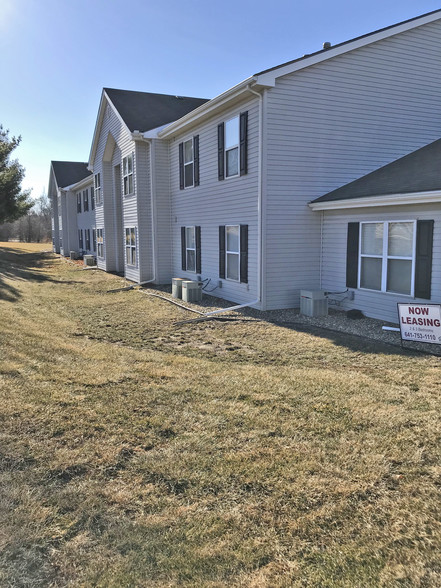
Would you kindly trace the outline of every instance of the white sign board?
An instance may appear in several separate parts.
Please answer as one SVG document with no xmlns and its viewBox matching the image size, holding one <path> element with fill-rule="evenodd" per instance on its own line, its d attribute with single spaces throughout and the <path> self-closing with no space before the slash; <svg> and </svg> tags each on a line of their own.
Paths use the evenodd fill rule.
<svg viewBox="0 0 441 588">
<path fill-rule="evenodd" d="M 441 344 L 441 305 L 433 304 L 410 304 L 398 303 L 398 313 L 400 326 L 401 338 L 403 340 L 428 343 Z"/>
</svg>

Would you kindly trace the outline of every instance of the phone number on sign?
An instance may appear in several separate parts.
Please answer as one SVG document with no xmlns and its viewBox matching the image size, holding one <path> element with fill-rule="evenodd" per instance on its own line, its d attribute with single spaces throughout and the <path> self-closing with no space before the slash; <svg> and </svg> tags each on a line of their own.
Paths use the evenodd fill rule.
<svg viewBox="0 0 441 588">
<path fill-rule="evenodd" d="M 435 335 L 429 334 L 424 334 L 416 332 L 405 332 L 404 335 L 405 338 L 409 338 L 421 340 L 436 341 L 441 341 L 441 337 L 436 337 Z"/>
</svg>

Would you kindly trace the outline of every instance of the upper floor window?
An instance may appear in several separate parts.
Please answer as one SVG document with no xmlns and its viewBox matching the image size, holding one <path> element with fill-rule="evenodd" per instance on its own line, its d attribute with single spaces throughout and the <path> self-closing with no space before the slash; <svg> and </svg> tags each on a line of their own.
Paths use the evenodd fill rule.
<svg viewBox="0 0 441 588">
<path fill-rule="evenodd" d="M 90 189 L 91 208 L 92 212 L 95 208 L 95 199 L 94 188 L 93 185 Z"/>
<path fill-rule="evenodd" d="M 77 213 L 81 213 L 82 211 L 81 194 L 81 192 L 78 192 L 77 195 Z"/>
<path fill-rule="evenodd" d="M 102 204 L 102 197 L 101 182 L 101 178 L 100 173 L 96 173 L 94 177 L 94 185 L 95 201 L 97 205 Z"/>
<path fill-rule="evenodd" d="M 123 193 L 125 196 L 133 193 L 133 153 L 128 156 L 123 158 Z"/>
<path fill-rule="evenodd" d="M 245 112 L 229 120 L 218 125 L 218 179 L 221 180 L 230 177 L 247 174 L 248 126 L 248 112 Z"/>
<path fill-rule="evenodd" d="M 360 230 L 359 288 L 397 293 L 412 296 L 414 291 L 415 235 L 415 221 L 401 222 L 361 222 Z"/>
<path fill-rule="evenodd" d="M 125 228 L 125 232 L 126 244 L 125 246 L 126 250 L 126 261 L 127 265 L 136 266 L 136 231 L 135 227 Z"/>
<path fill-rule="evenodd" d="M 180 185 L 180 189 L 199 185 L 199 137 L 198 135 L 179 144 L 179 165 Z"/>
<path fill-rule="evenodd" d="M 84 190 L 83 191 L 83 208 L 84 212 L 88 211 L 89 209 L 89 202 L 88 189 Z"/>
</svg>

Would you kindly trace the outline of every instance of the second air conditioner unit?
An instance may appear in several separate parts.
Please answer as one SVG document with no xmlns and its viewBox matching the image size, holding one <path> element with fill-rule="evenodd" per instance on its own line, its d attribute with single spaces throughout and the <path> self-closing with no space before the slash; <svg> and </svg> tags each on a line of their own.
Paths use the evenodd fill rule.
<svg viewBox="0 0 441 588">
<path fill-rule="evenodd" d="M 187 281 L 183 280 L 182 283 L 182 299 L 187 302 L 192 302 L 196 303 L 202 301 L 202 284 L 197 281 Z"/>
</svg>

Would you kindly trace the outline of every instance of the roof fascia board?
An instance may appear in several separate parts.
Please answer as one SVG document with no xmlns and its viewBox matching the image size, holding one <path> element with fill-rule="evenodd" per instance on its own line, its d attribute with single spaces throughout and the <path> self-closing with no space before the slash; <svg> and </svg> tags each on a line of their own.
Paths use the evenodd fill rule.
<svg viewBox="0 0 441 588">
<path fill-rule="evenodd" d="M 247 91 L 248 87 L 255 83 L 255 77 L 250 77 L 200 106 L 186 115 L 166 126 L 164 130 L 160 131 L 157 136 L 160 138 L 165 138 L 170 136 L 192 124 L 200 121 L 206 118 L 229 103 L 231 101 Z"/>
<path fill-rule="evenodd" d="M 409 194 L 378 195 L 376 196 L 320 202 L 311 202 L 307 205 L 314 211 L 335 210 L 373 207 L 377 207 L 405 205 L 438 203 L 441 202 L 441 190 L 426 192 L 416 192 Z"/>
<path fill-rule="evenodd" d="M 342 44 L 310 56 L 295 62 L 278 68 L 256 76 L 256 84 L 271 87 L 275 86 L 276 79 L 317 64 L 332 58 L 365 46 L 412 29 L 435 21 L 441 19 L 441 11 L 437 11 L 417 19 L 397 25 L 394 27 L 379 31 Z"/>
<path fill-rule="evenodd" d="M 78 182 L 62 188 L 65 190 L 68 191 L 75 191 L 79 189 L 81 189 L 89 185 L 93 185 L 93 175 L 90 175 L 85 178 L 79 181 Z"/>
</svg>

